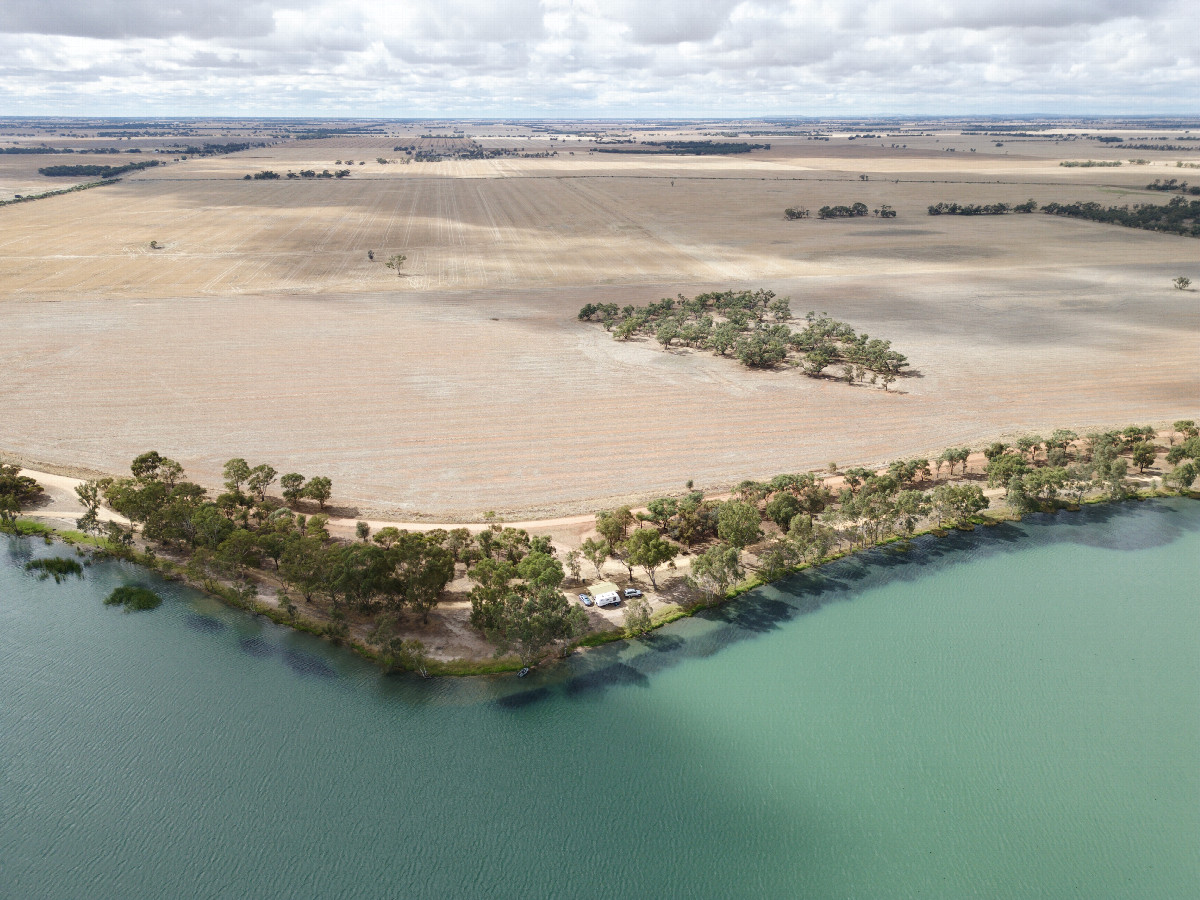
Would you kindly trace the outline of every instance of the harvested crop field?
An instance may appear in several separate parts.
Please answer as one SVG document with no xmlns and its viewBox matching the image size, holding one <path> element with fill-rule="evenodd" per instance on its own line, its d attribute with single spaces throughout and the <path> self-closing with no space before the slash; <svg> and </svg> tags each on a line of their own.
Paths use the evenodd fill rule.
<svg viewBox="0 0 1200 900">
<path fill-rule="evenodd" d="M 1154 422 L 1200 412 L 1200 301 L 1196 292 L 1171 289 L 1177 274 L 1200 282 L 1200 241 L 1040 215 L 929 217 L 927 204 L 1039 201 L 1167 202 L 1141 185 L 1170 173 L 1164 161 L 1134 168 L 1063 169 L 1057 160 L 1087 155 L 1076 148 L 1037 143 L 1034 155 L 941 153 L 933 147 L 839 155 L 824 144 L 775 142 L 769 152 L 732 157 L 604 156 L 562 146 L 557 157 L 378 165 L 392 143 L 352 150 L 370 160 L 345 179 L 243 180 L 253 171 L 333 168 L 352 149 L 316 140 L 167 165 L 101 188 L 0 209 L 1 452 L 28 462 L 119 473 L 133 455 L 153 447 L 182 461 L 195 478 L 214 485 L 230 455 L 334 479 L 335 503 L 368 513 L 474 519 L 486 510 L 525 515 L 578 511 L 696 485 L 714 488 L 779 471 L 874 462 L 1026 429 Z M 763 286 L 791 296 L 793 311 L 825 310 L 905 352 L 920 376 L 900 379 L 893 393 L 780 371 L 753 371 L 707 353 L 617 340 L 574 317 L 584 302 L 646 303 L 664 295 Z M 859 202 L 896 208 L 896 220 L 784 221 L 782 208 Z M 391 252 L 409 256 L 400 277 L 382 265 Z"/>
</svg>

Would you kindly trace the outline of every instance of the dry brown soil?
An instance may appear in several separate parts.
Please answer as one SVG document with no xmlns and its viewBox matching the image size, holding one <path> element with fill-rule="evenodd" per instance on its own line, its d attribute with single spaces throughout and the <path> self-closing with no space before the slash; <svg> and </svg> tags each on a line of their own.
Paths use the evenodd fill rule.
<svg viewBox="0 0 1200 900">
<path fill-rule="evenodd" d="M 117 185 L 0 209 L 0 452 L 38 466 L 121 473 L 133 456 L 152 447 L 183 462 L 193 478 L 216 487 L 222 462 L 232 455 L 334 480 L 336 505 L 360 517 L 478 521 L 488 509 L 516 518 L 567 515 L 695 485 L 712 489 L 782 471 L 871 463 L 1025 430 L 1163 421 L 1200 414 L 1200 294 L 1170 287 L 1177 274 L 1200 284 L 1200 241 L 1044 216 L 928 217 L 928 203 L 1018 201 L 1164 202 L 1165 197 L 1138 189 L 1153 177 L 1178 177 L 1173 155 L 1156 155 L 1153 166 L 1065 170 L 1058 159 L 1129 156 L 1107 147 L 944 136 L 909 140 L 905 149 L 773 139 L 770 152 L 730 157 L 635 157 L 589 154 L 583 144 L 559 144 L 559 157 L 379 166 L 393 139 L 295 142 L 226 157 L 188 160 L 130 176 Z M 584 302 L 641 303 L 682 292 L 763 286 L 791 296 L 794 311 L 824 310 L 896 345 L 919 371 L 889 393 L 781 372 L 754 372 L 704 353 L 664 350 L 644 340 L 622 344 L 574 317 Z M 782 209 L 859 201 L 896 207 L 896 220 L 784 221 Z M 330 168 L 343 157 L 371 159 L 345 180 L 244 182 L 242 175 L 264 169 Z M 0 160 L 0 186 L 26 183 L 45 157 Z M 400 278 L 381 264 L 394 251 L 410 257 Z"/>
</svg>

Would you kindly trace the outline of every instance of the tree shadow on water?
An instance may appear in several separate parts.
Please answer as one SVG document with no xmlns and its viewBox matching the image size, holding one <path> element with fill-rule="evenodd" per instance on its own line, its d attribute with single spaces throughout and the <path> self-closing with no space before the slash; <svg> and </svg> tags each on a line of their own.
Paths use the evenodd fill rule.
<svg viewBox="0 0 1200 900">
<path fill-rule="evenodd" d="M 677 633 L 672 626 L 638 639 L 632 646 L 647 648 L 628 659 L 630 646 L 615 644 L 597 648 L 567 661 L 557 682 L 509 695 L 495 702 L 504 709 L 518 709 L 559 694 L 578 700 L 622 685 L 648 686 L 650 675 L 688 660 L 707 658 L 736 643 L 772 632 L 800 617 L 816 612 L 832 603 L 852 600 L 875 588 L 898 582 L 911 582 L 947 568 L 1048 544 L 1068 543 L 1110 550 L 1140 550 L 1169 545 L 1187 533 L 1200 531 L 1200 507 L 1183 507 L 1184 501 L 1107 504 L 1079 510 L 1029 516 L 1019 523 L 1002 523 L 968 532 L 952 531 L 943 536 L 925 535 L 908 542 L 864 551 L 847 558 L 795 574 L 750 592 L 734 601 L 698 612 L 693 618 L 710 625 L 698 630 L 682 620 Z"/>
</svg>

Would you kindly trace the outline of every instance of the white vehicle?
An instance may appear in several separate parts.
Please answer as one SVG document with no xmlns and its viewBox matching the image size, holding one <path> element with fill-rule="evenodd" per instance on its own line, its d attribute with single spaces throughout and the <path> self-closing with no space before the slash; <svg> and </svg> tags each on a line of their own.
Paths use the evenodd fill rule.
<svg viewBox="0 0 1200 900">
<path fill-rule="evenodd" d="M 643 592 L 635 588 L 625 588 L 622 595 L 626 598 L 634 598 L 643 596 Z"/>
<path fill-rule="evenodd" d="M 595 598 L 595 602 L 598 607 L 604 607 L 619 604 L 621 600 L 620 594 L 616 591 L 606 592 L 608 593 L 597 594 Z"/>
</svg>

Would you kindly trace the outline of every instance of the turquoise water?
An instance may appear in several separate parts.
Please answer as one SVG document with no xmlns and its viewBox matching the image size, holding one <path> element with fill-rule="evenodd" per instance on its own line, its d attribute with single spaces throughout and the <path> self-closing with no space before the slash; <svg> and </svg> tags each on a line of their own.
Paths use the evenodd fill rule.
<svg viewBox="0 0 1200 900">
<path fill-rule="evenodd" d="M 38 582 L 19 565 L 57 549 L 0 537 L 0 896 L 7 898 L 274 897 L 809 897 L 820 898 L 1193 897 L 1200 878 L 1200 506 L 1182 501 L 1111 506 L 917 543 L 909 553 L 873 553 L 756 593 L 709 616 L 676 623 L 644 641 L 603 649 L 527 679 L 418 680 L 383 676 L 350 655 L 168 584 L 159 610 L 130 614 L 101 605 L 112 586 L 152 579 L 122 564 L 98 564 L 68 583 Z"/>
</svg>

